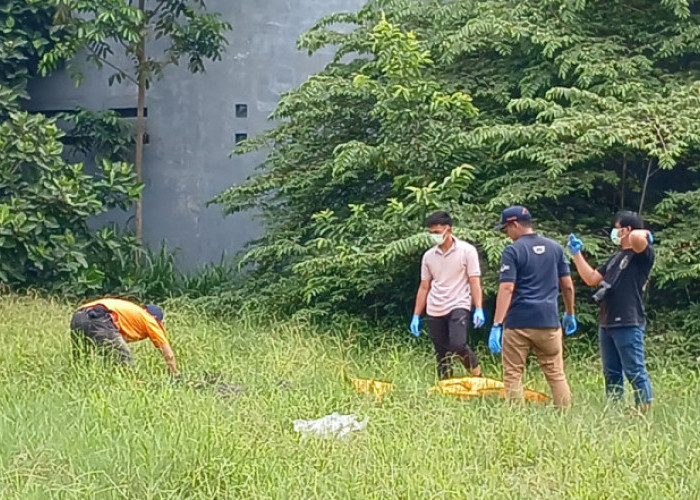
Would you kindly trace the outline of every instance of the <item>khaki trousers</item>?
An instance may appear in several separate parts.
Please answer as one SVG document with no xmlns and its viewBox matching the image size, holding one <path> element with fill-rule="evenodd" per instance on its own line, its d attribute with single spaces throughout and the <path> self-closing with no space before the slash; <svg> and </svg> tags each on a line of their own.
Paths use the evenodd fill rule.
<svg viewBox="0 0 700 500">
<path fill-rule="evenodd" d="M 569 386 L 565 375 L 563 355 L 563 331 L 559 329 L 505 329 L 503 334 L 502 351 L 502 357 L 506 395 L 509 399 L 523 400 L 523 384 L 522 379 L 530 349 L 535 352 L 539 365 L 544 374 L 551 389 L 554 405 L 560 408 L 568 408 L 571 403 L 571 396 Z"/>
</svg>

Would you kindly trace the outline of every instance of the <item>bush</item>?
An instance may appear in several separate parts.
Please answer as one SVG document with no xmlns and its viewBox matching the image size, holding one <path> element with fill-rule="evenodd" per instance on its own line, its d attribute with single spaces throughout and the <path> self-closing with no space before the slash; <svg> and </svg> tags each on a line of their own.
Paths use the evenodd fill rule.
<svg viewBox="0 0 700 500">
<path fill-rule="evenodd" d="M 651 294 L 652 307 L 683 308 L 700 297 L 699 218 L 700 208 L 700 92 L 696 42 L 694 37 L 700 14 L 683 1 L 642 0 L 632 9 L 626 2 L 510 1 L 501 0 L 471 1 L 371 0 L 358 13 L 334 13 L 299 38 L 299 46 L 311 52 L 333 46 L 337 56 L 327 68 L 284 96 L 274 114 L 276 127 L 236 149 L 239 154 L 266 148 L 269 153 L 254 176 L 222 193 L 216 200 L 230 213 L 253 209 L 263 213 L 267 231 L 242 260 L 254 271 L 247 287 L 252 297 L 268 297 L 279 309 L 294 311 L 313 309 L 325 315 L 344 311 L 376 317 L 409 311 L 417 284 L 420 255 L 430 244 L 421 227 L 425 215 L 438 208 L 452 212 L 459 236 L 476 243 L 484 260 L 486 293 L 494 295 L 499 258 L 507 241 L 491 229 L 505 206 L 524 203 L 536 217 L 537 229 L 563 243 L 571 230 L 582 234 L 590 261 L 600 263 L 615 250 L 607 237 L 613 214 L 620 208 L 642 211 L 657 236 L 658 264 L 652 276 L 663 292 Z M 336 23 L 353 29 L 334 30 Z"/>
<path fill-rule="evenodd" d="M 63 146 L 60 140 L 63 134 L 52 120 L 41 115 L 13 111 L 0 127 L 0 279 L 13 286 L 48 283 L 58 288 L 68 285 L 87 290 L 99 289 L 103 284 L 105 272 L 96 265 L 95 250 L 103 250 L 105 246 L 95 245 L 94 237 L 87 225 L 88 219 L 110 208 L 125 208 L 133 203 L 141 189 L 129 164 L 105 160 L 100 166 L 98 176 L 85 175 L 83 164 L 69 164 L 62 159 Z"/>
</svg>

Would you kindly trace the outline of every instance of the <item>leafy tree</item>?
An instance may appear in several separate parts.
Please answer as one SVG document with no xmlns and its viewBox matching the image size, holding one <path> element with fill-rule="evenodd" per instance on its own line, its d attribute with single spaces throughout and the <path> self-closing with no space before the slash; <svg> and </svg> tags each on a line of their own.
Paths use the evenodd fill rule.
<svg viewBox="0 0 700 500">
<path fill-rule="evenodd" d="M 86 175 L 82 164 L 70 164 L 62 156 L 64 149 L 61 139 L 64 135 L 54 119 L 21 110 L 22 101 L 28 99 L 25 89 L 27 82 L 35 75 L 40 60 L 64 34 L 60 29 L 52 29 L 53 9 L 44 2 L 12 0 L 0 9 L 0 67 L 6 77 L 0 85 L 0 280 L 5 284 L 16 286 L 44 284 L 78 292 L 98 288 L 104 283 L 105 274 L 99 263 L 111 260 L 115 248 L 132 250 L 133 241 L 114 238 L 109 229 L 94 233 L 88 229 L 87 219 L 111 207 L 126 207 L 134 202 L 141 190 L 130 165 L 114 160 L 115 142 L 99 164 L 97 177 Z"/>
<path fill-rule="evenodd" d="M 137 111 L 135 165 L 137 181 L 142 182 L 143 145 L 146 128 L 144 115 L 146 94 L 154 79 L 161 79 L 167 66 L 179 64 L 183 59 L 187 61 L 188 70 L 194 73 L 204 72 L 206 60 L 220 60 L 227 42 L 224 33 L 232 28 L 230 24 L 222 20 L 219 14 L 206 12 L 204 0 L 49 0 L 57 9 L 55 24 L 61 31 L 70 35 L 56 42 L 53 49 L 42 57 L 40 67 L 44 73 L 57 68 L 61 61 L 74 61 L 81 51 L 85 51 L 87 59 L 101 68 L 106 66 L 115 71 L 108 77 L 109 84 L 126 81 L 137 86 Z M 136 237 L 140 242 L 142 235 L 142 204 L 139 196 L 136 207 Z M 115 49 L 121 49 L 131 63 L 131 67 L 122 67 L 113 59 Z M 146 49 L 149 42 L 158 40 L 159 57 L 155 57 Z M 69 64 L 70 69 L 79 83 L 83 75 Z"/>
<path fill-rule="evenodd" d="M 309 305 L 324 311 L 389 311 L 409 307 L 417 280 L 417 261 L 429 242 L 420 229 L 425 213 L 441 207 L 454 213 L 461 235 L 478 243 L 488 265 L 494 270 L 506 241 L 491 229 L 503 207 L 515 203 L 528 204 L 543 232 L 563 242 L 571 229 L 582 234 L 593 261 L 612 252 L 607 236 L 613 212 L 622 208 L 642 211 L 657 234 L 659 263 L 653 277 L 664 293 L 651 292 L 652 303 L 659 308 L 698 300 L 700 265 L 697 236 L 700 232 L 700 176 L 697 169 L 700 119 L 700 2 L 681 0 L 522 0 L 447 1 L 375 0 L 356 13 L 336 14 L 323 19 L 299 40 L 299 46 L 311 52 L 330 45 L 336 47 L 336 58 L 326 69 L 283 98 L 273 118 L 281 120 L 276 128 L 248 142 L 242 153 L 268 147 L 270 151 L 258 174 L 224 192 L 216 199 L 229 213 L 253 208 L 261 211 L 269 232 L 248 251 L 245 261 L 254 269 L 250 289 L 263 291 L 293 310 Z M 338 23 L 356 25 L 353 31 L 332 29 Z M 487 277 L 487 290 L 495 290 L 493 270 Z"/>
</svg>

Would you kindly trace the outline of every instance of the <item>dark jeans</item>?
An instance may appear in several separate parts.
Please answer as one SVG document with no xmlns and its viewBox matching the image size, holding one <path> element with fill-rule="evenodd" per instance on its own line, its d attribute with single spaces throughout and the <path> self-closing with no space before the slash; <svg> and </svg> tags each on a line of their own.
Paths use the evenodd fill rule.
<svg viewBox="0 0 700 500">
<path fill-rule="evenodd" d="M 653 398 L 650 380 L 645 364 L 644 349 L 644 327 L 634 326 L 630 327 L 599 327 L 599 336 L 603 369 L 605 381 L 606 393 L 611 399 L 621 399 L 624 393 L 624 375 L 629 380 L 634 389 L 635 401 L 637 405 L 651 402 Z"/>
<path fill-rule="evenodd" d="M 114 323 L 109 311 L 101 305 L 88 309 L 80 309 L 73 315 L 70 326 L 74 358 L 79 358 L 86 353 L 88 349 L 94 349 L 101 353 L 114 359 L 117 363 L 131 366 L 133 363 L 130 349 Z"/>
<path fill-rule="evenodd" d="M 470 312 L 466 309 L 458 308 L 443 316 L 436 317 L 428 316 L 427 321 L 428 329 L 435 348 L 438 365 L 438 378 L 443 379 L 452 377 L 451 358 L 456 356 L 468 370 L 478 367 L 479 363 L 476 355 L 467 344 L 467 340 Z"/>
</svg>

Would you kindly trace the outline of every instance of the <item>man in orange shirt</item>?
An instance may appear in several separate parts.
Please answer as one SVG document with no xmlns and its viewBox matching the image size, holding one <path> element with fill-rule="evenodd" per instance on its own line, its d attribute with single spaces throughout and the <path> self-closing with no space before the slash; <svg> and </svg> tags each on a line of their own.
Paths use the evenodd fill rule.
<svg viewBox="0 0 700 500">
<path fill-rule="evenodd" d="M 70 325 L 75 357 L 81 355 L 87 346 L 94 346 L 115 356 L 118 362 L 129 366 L 133 365 L 131 351 L 127 343 L 149 338 L 162 353 L 170 373 L 174 375 L 178 374 L 175 357 L 163 326 L 163 312 L 160 307 L 150 304 L 143 307 L 128 300 L 116 298 L 102 298 L 82 305 L 73 316 Z"/>
</svg>

